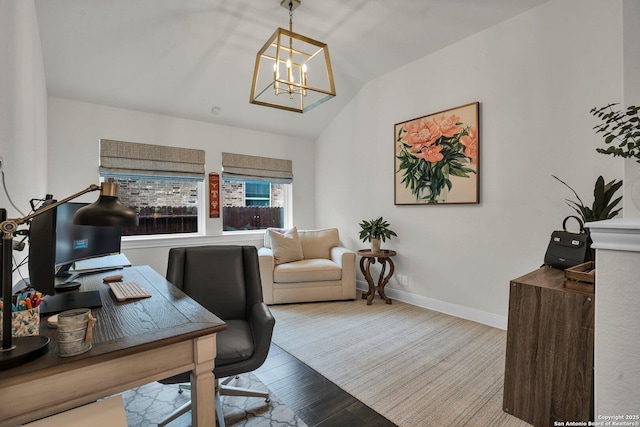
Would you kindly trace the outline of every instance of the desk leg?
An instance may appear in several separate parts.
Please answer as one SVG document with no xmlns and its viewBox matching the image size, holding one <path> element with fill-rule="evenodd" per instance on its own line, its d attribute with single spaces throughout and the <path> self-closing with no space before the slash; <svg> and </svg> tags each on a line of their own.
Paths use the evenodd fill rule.
<svg viewBox="0 0 640 427">
<path fill-rule="evenodd" d="M 195 367 L 191 373 L 191 377 L 192 427 L 199 427 L 215 426 L 215 379 L 213 375 L 214 362 L 216 354 L 216 339 L 215 334 L 195 339 L 193 342 L 194 348 L 194 359 Z"/>
</svg>

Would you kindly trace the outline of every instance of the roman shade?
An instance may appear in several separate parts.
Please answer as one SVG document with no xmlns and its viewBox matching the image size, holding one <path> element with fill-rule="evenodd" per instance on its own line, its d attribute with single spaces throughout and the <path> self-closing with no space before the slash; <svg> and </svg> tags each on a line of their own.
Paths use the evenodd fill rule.
<svg viewBox="0 0 640 427">
<path fill-rule="evenodd" d="M 292 160 L 279 159 L 222 152 L 222 157 L 223 175 L 225 179 L 232 179 L 234 178 L 247 180 L 277 182 L 282 183 L 290 183 L 293 181 L 292 164 Z"/>
<path fill-rule="evenodd" d="M 160 176 L 204 178 L 205 174 L 205 154 L 204 150 L 165 146 L 100 139 L 100 174 L 109 174 L 150 175 Z"/>
</svg>

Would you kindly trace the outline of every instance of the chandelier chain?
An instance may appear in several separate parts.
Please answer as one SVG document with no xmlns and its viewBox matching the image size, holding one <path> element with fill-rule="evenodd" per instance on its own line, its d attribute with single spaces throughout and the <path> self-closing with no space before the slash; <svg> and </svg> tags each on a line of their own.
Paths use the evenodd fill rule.
<svg viewBox="0 0 640 427">
<path fill-rule="evenodd" d="M 292 21 L 293 13 L 293 3 L 291 0 L 289 3 L 289 31 L 294 31 L 292 30 L 293 24 L 293 19 Z"/>
</svg>

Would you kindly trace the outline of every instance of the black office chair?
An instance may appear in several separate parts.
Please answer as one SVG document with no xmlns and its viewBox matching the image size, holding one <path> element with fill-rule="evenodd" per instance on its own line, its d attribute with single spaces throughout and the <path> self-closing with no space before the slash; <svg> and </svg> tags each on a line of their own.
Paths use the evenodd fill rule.
<svg viewBox="0 0 640 427">
<path fill-rule="evenodd" d="M 220 396 L 225 395 L 262 397 L 269 401 L 269 393 L 227 386 L 229 382 L 239 374 L 253 371 L 262 365 L 268 354 L 275 321 L 263 300 L 257 253 L 257 249 L 252 246 L 202 246 L 175 248 L 170 249 L 167 276 L 168 280 L 228 324 L 226 330 L 216 334 L 217 348 L 214 371 L 216 382 L 215 400 L 216 416 L 219 426 L 224 427 L 224 421 Z M 191 409 L 191 402 L 188 402 L 158 425 L 163 426 Z M 189 372 L 160 381 L 165 384 L 185 383 L 189 381 Z M 227 378 L 220 383 L 219 378 Z"/>
</svg>

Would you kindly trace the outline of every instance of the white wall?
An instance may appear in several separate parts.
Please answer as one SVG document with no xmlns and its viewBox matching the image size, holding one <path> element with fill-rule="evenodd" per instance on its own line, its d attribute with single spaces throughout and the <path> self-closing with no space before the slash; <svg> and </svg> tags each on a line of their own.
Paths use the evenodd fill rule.
<svg viewBox="0 0 640 427">
<path fill-rule="evenodd" d="M 638 44 L 637 42 L 640 38 L 640 3 L 636 0 L 623 0 L 623 7 L 624 53 L 624 67 L 623 71 L 624 83 L 624 101 L 623 108 L 632 105 L 640 106 L 640 55 L 638 55 Z M 630 218 L 640 218 L 640 167 L 634 158 L 625 160 L 624 210 L 624 216 Z"/>
<path fill-rule="evenodd" d="M 30 211 L 29 199 L 43 196 L 46 184 L 47 160 L 47 135 L 46 84 L 34 4 L 32 0 L 1 0 L 0 6 L 0 155 L 10 198 L 25 215 Z M 23 216 L 11 206 L 4 191 L 0 189 L 0 207 L 7 209 L 9 218 L 17 218 Z M 15 258 L 21 261 L 25 253 L 14 252 Z M 14 281 L 19 279 L 16 275 Z"/>
<path fill-rule="evenodd" d="M 46 87 L 40 42 L 33 1 L 12 1 L 0 1 L 0 55 L 2 62 L 0 69 L 0 155 L 3 159 L 3 168 L 11 198 L 22 211 L 29 212 L 29 199 L 43 195 L 46 177 L 47 135 Z M 19 213 L 10 206 L 3 191 L 0 191 L 0 206 L 8 209 L 10 217 L 15 218 Z"/>
<path fill-rule="evenodd" d="M 98 181 L 99 139 L 104 138 L 142 143 L 186 147 L 206 150 L 205 163 L 206 172 L 221 172 L 221 152 L 227 152 L 288 159 L 293 161 L 294 182 L 293 187 L 293 221 L 301 228 L 312 228 L 315 224 L 315 200 L 313 196 L 315 184 L 315 169 L 313 157 L 308 154 L 313 150 L 313 142 L 290 137 L 171 117 L 114 108 L 64 99 L 51 97 L 49 101 L 49 129 L 48 184 L 47 191 L 57 197 L 66 196 Z M 148 264 L 163 273 L 166 262 L 166 250 L 176 242 L 163 243 L 160 247 L 149 241 L 147 250 L 139 245 L 123 246 L 131 261 L 136 264 Z M 222 218 L 206 219 L 207 238 L 189 242 L 202 244 L 216 242 L 211 236 L 221 237 L 222 233 Z M 78 200 L 93 201 L 96 197 L 94 192 Z"/>
<path fill-rule="evenodd" d="M 409 276 L 409 287 L 401 287 L 393 279 L 389 286 L 407 299 L 445 307 L 476 319 L 477 311 L 503 317 L 508 311 L 508 281 L 541 266 L 551 231 L 561 227 L 562 219 L 573 212 L 563 201 L 573 195 L 550 176 L 555 173 L 573 186 L 590 205 L 594 182 L 600 173 L 608 180 L 622 178 L 622 161 L 594 152 L 601 139 L 591 131 L 595 123 L 589 112 L 590 108 L 622 100 L 622 56 L 621 1 L 584 1 L 552 0 L 536 8 L 388 74 L 366 85 L 316 142 L 317 226 L 339 226 L 342 240 L 353 249 L 366 246 L 358 241 L 359 221 L 383 215 L 399 235 L 385 246 L 397 250 L 396 273 Z M 480 159 L 481 204 L 477 205 L 421 206 L 395 206 L 393 191 L 394 124 L 474 101 L 480 101 Z"/>
</svg>

